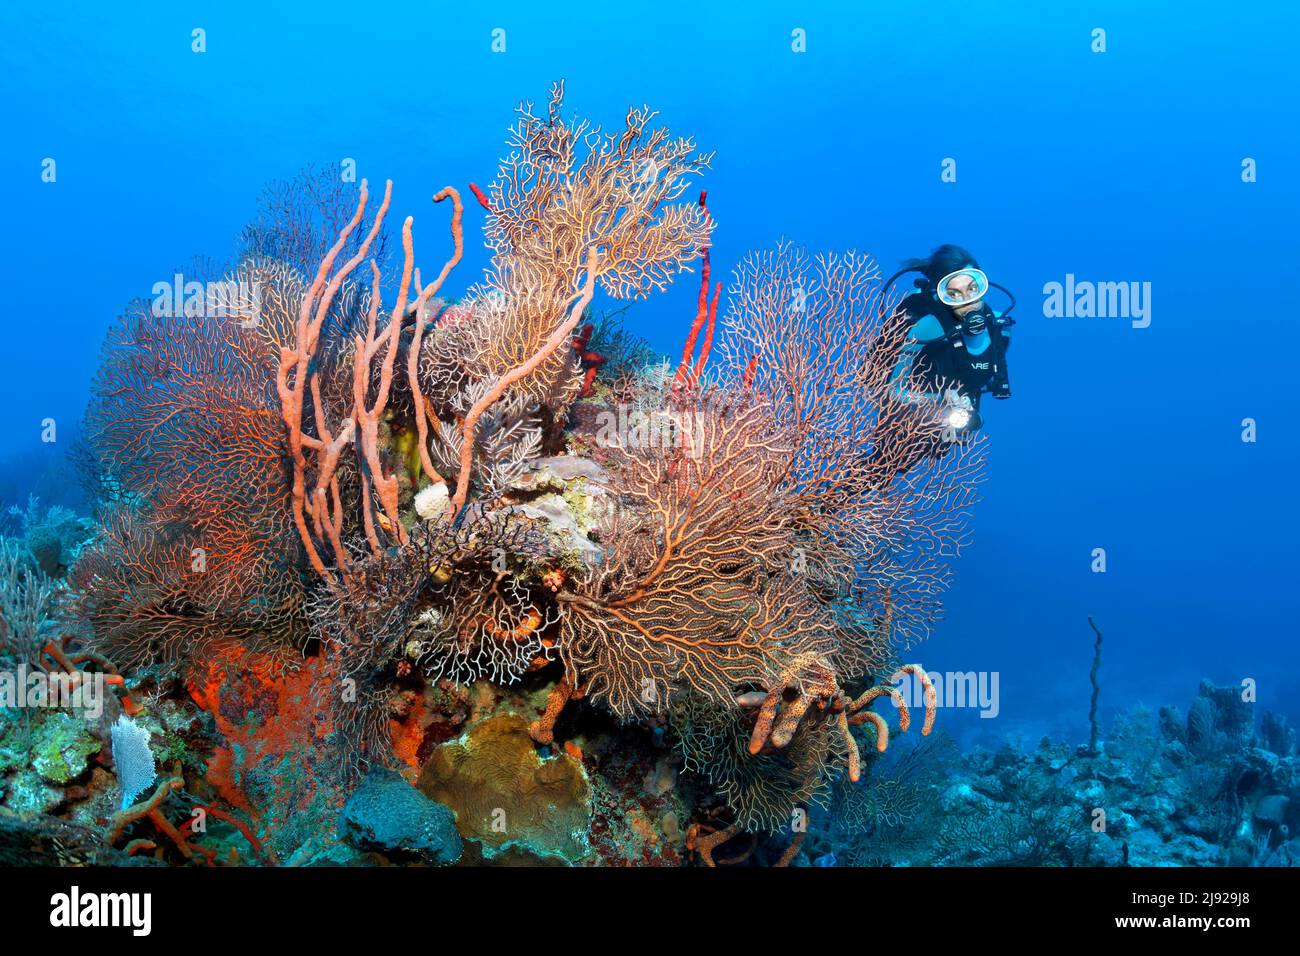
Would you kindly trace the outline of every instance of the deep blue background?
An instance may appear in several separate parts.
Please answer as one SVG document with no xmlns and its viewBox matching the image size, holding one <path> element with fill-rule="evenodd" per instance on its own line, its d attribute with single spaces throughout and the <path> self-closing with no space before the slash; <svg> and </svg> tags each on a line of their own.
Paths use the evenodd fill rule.
<svg viewBox="0 0 1300 956">
<path fill-rule="evenodd" d="M 918 654 L 929 669 L 1001 671 L 1001 720 L 944 720 L 949 727 L 1006 733 L 1084 732 L 1093 613 L 1106 631 L 1103 709 L 1188 701 L 1199 678 L 1259 681 L 1262 704 L 1298 714 L 1295 475 L 1298 404 L 1291 316 L 1296 306 L 1297 141 L 1292 49 L 1300 20 L 1293 4 L 1081 4 L 1013 3 L 835 4 L 717 3 L 612 5 L 474 4 L 153 4 L 118 13 L 99 3 L 54 11 L 10 4 L 1 15 L 6 346 L 0 350 L 0 470 L 30 480 L 56 450 L 39 443 L 40 420 L 51 415 L 68 436 L 81 415 L 104 329 L 120 307 L 197 254 L 227 256 L 265 181 L 352 156 L 371 183 L 395 180 L 395 218 L 414 213 L 420 262 L 441 263 L 446 220 L 428 201 L 440 185 L 490 181 L 517 100 L 544 100 L 552 79 L 567 78 L 569 111 L 618 125 L 629 103 L 651 103 L 666 124 L 718 155 L 707 177 L 719 273 L 749 249 L 788 236 L 816 248 L 867 248 L 887 269 L 946 240 L 966 245 L 1020 300 L 1010 402 L 990 404 L 991 468 L 973 546 L 961 562 L 946 621 Z M 1070 272 L 1084 280 L 1153 282 L 1153 324 L 1141 331 L 1118 319 L 1044 319 L 1042 285 Z M 693 277 L 631 311 L 628 323 L 667 353 L 680 348 L 697 286 Z M 450 286 L 474 281 L 487 257 L 475 242 Z M 1092 548 L 1108 550 L 1108 573 L 1089 572 Z M 1242 418 L 1258 419 L 1259 442 L 1241 443 Z M 42 158 L 57 159 L 58 183 L 40 182 Z M 958 160 L 958 183 L 939 181 L 944 157 Z M 1243 185 L 1240 162 L 1256 158 L 1260 181 Z M 191 28 L 207 29 L 207 53 L 191 53 Z M 1092 28 L 1107 30 L 1107 53 L 1090 52 Z M 807 53 L 791 52 L 791 30 L 807 30 Z M 506 54 L 489 51 L 495 27 L 506 29 Z"/>
</svg>

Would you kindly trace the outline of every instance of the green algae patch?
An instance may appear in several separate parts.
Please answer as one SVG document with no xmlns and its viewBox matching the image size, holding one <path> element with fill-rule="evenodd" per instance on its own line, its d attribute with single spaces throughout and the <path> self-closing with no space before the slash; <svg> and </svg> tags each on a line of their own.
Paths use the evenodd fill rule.
<svg viewBox="0 0 1300 956">
<path fill-rule="evenodd" d="M 33 761 L 33 767 L 46 781 L 58 784 L 66 784 L 83 773 L 87 768 L 91 757 L 101 749 L 102 743 L 87 731 L 83 722 L 62 712 L 47 715 L 43 722 Z"/>
</svg>

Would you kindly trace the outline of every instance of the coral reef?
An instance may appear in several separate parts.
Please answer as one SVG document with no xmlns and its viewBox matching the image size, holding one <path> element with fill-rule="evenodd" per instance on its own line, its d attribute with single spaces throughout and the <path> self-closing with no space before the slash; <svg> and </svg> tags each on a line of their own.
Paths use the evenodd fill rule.
<svg viewBox="0 0 1300 956">
<path fill-rule="evenodd" d="M 456 828 L 454 815 L 448 808 L 425 797 L 398 774 L 380 767 L 371 771 L 343 808 L 340 825 L 348 842 L 364 848 L 372 847 L 391 853 L 410 853 L 425 861 L 437 864 L 454 863 L 461 857 L 462 843 Z"/>
<path fill-rule="evenodd" d="M 889 381 L 903 335 L 872 259 L 858 253 L 811 255 L 790 243 L 743 259 L 725 293 L 711 275 L 712 214 L 686 194 L 712 158 L 636 107 L 609 133 L 565 114 L 560 83 L 542 110 L 521 104 L 496 179 L 471 190 L 482 212 L 490 266 L 456 303 L 443 295 L 464 254 L 466 209 L 452 185 L 432 197 L 447 217 L 451 243 L 434 275 L 417 268 L 413 217 L 406 217 L 391 257 L 386 230 L 394 189 L 348 188 L 315 171 L 270 187 L 232 265 L 195 267 L 196 296 L 133 302 L 109 332 L 86 421 L 86 470 L 96 496 L 94 540 L 69 515 L 48 516 L 0 566 L 7 648 L 76 683 L 102 679 L 115 690 L 96 739 L 129 794 L 114 807 L 97 790 L 74 803 L 129 855 L 192 864 L 449 861 L 460 854 L 443 825 L 453 812 L 470 861 L 572 863 L 714 863 L 741 858 L 715 850 L 743 835 L 749 858 L 785 865 L 803 858 L 807 811 L 848 788 L 884 784 L 876 763 L 913 718 L 893 682 L 924 670 L 901 659 L 936 621 L 951 559 L 965 541 L 985 455 L 981 440 L 947 442 L 935 411 L 901 401 Z M 700 263 L 699 303 L 675 370 L 618 327 L 622 305 L 595 318 L 596 295 L 627 303 L 658 292 Z M 101 746 L 119 712 L 135 731 L 132 764 L 157 757 L 159 781 L 137 785 L 122 748 Z M 24 807 L 52 811 L 68 799 L 58 786 L 91 772 L 70 767 L 67 778 L 27 787 Z M 884 697 L 895 702 L 897 729 L 872 707 Z M 928 684 L 921 736 L 934 724 L 935 696 Z M 884 787 L 881 806 L 908 803 Z"/>
<path fill-rule="evenodd" d="M 30 496 L 25 510 L 13 505 L 9 513 L 18 520 L 19 527 L 16 539 L 25 543 L 25 549 L 42 573 L 51 580 L 65 577 L 87 543 L 94 537 L 93 523 L 62 506 L 42 507 L 36 496 Z"/>
<path fill-rule="evenodd" d="M 1045 739 L 1029 749 L 1008 744 L 994 752 L 978 748 L 953 759 L 903 767 L 904 775 L 882 766 L 886 779 L 870 790 L 839 793 L 830 813 L 816 819 L 807 859 L 831 865 L 1127 866 L 1292 866 L 1300 863 L 1300 843 L 1291 837 L 1296 823 L 1300 764 L 1293 746 L 1269 749 L 1285 720 L 1265 714 L 1259 733 L 1239 687 L 1217 687 L 1206 680 L 1184 719 L 1170 706 L 1156 715 L 1142 706 L 1120 715 L 1098 744 L 1069 745 Z M 1198 746 L 1188 746 L 1189 730 Z"/>
<path fill-rule="evenodd" d="M 15 661 L 32 663 L 38 661 L 44 647 L 53 633 L 55 609 L 61 593 L 60 582 L 45 575 L 26 547 L 8 539 L 0 539 L 0 647 Z"/>
</svg>

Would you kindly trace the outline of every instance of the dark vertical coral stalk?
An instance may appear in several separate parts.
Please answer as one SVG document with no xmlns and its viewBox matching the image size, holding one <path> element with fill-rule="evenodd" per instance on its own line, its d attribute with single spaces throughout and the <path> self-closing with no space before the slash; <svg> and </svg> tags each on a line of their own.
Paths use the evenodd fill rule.
<svg viewBox="0 0 1300 956">
<path fill-rule="evenodd" d="M 1097 627 L 1092 617 L 1089 615 L 1088 622 L 1096 636 L 1093 663 L 1090 672 L 1090 679 L 1092 690 L 1089 715 L 1090 731 L 1089 753 L 1095 757 L 1098 753 L 1098 736 L 1097 709 L 1100 689 L 1098 678 L 1098 674 L 1101 662 L 1102 633 Z"/>
</svg>

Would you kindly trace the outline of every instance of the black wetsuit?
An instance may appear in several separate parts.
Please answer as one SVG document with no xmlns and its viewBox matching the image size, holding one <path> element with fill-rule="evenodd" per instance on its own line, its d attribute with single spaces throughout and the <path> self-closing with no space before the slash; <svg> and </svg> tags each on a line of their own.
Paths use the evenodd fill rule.
<svg viewBox="0 0 1300 956">
<path fill-rule="evenodd" d="M 970 314 L 960 319 L 947 307 L 941 304 L 928 292 L 915 292 L 900 303 L 911 330 L 902 360 L 909 364 L 901 372 L 916 370 L 923 386 L 929 391 L 938 392 L 941 386 L 954 387 L 978 408 L 980 395 L 988 390 L 1001 397 L 1009 395 L 1005 355 L 1010 343 L 1010 337 L 1001 325 L 993 320 L 998 316 L 986 304 L 980 307 L 986 311 L 987 345 L 975 353 L 982 341 L 970 342 L 969 326 L 972 318 Z"/>
<path fill-rule="evenodd" d="M 891 389 L 896 399 L 910 403 L 923 396 L 921 408 L 943 401 L 942 390 L 954 389 L 970 400 L 973 416 L 961 434 L 976 432 L 983 424 L 978 412 L 981 394 L 988 391 L 999 397 L 1009 397 L 1005 355 L 1011 339 L 996 313 L 984 304 L 988 312 L 984 331 L 974 336 L 969 331 L 969 315 L 961 320 L 929 292 L 921 291 L 904 298 L 894 319 L 907 322 L 908 334 L 893 359 Z M 887 482 L 927 458 L 938 459 L 957 441 L 943 432 L 900 428 L 882 436 L 874 454 L 886 464 L 878 481 Z"/>
</svg>

